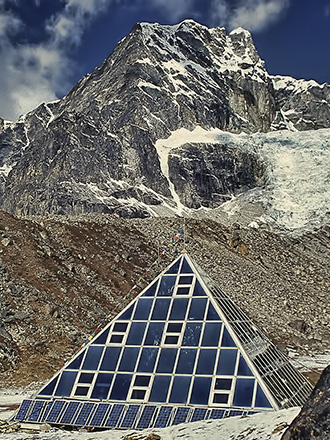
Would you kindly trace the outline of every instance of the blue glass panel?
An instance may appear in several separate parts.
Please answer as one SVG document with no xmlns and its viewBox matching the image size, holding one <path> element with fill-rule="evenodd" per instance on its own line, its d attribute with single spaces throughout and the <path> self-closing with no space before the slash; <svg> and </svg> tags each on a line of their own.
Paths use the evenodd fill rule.
<svg viewBox="0 0 330 440">
<path fill-rule="evenodd" d="M 153 302 L 153 298 L 140 298 L 138 301 L 133 319 L 136 320 L 148 320 L 149 318 L 150 310 Z"/>
<path fill-rule="evenodd" d="M 217 378 L 215 382 L 215 390 L 230 390 L 231 388 L 232 383 L 232 379 L 222 378 Z"/>
<path fill-rule="evenodd" d="M 190 286 L 184 286 L 182 287 L 178 287 L 176 291 L 176 295 L 183 295 L 181 296 L 187 295 L 185 296 L 189 295 L 190 291 Z"/>
<path fill-rule="evenodd" d="M 70 369 L 79 369 L 81 364 L 82 359 L 84 354 L 84 352 L 82 352 L 65 368 Z"/>
<path fill-rule="evenodd" d="M 174 379 L 170 396 L 169 402 L 172 403 L 187 403 L 187 397 L 188 395 L 191 378 L 190 376 L 175 376 Z"/>
<path fill-rule="evenodd" d="M 27 413 L 29 409 L 32 402 L 31 400 L 23 400 L 17 413 L 15 416 L 15 420 L 24 420 Z"/>
<path fill-rule="evenodd" d="M 213 374 L 214 369 L 215 365 L 215 360 L 217 352 L 217 350 L 213 349 L 201 349 L 199 353 L 199 354 L 196 373 L 199 374 Z"/>
<path fill-rule="evenodd" d="M 106 399 L 112 382 L 113 376 L 113 374 L 109 373 L 99 373 L 96 379 L 96 380 L 91 396 L 91 398 L 104 399 Z"/>
<path fill-rule="evenodd" d="M 122 320 L 129 320 L 131 317 L 133 311 L 134 305 L 133 303 L 128 309 L 127 309 L 118 317 L 115 319 Z"/>
<path fill-rule="evenodd" d="M 96 426 L 101 427 L 104 419 L 109 407 L 111 407 L 111 405 L 107 404 L 101 404 L 103 403 L 99 404 L 90 422 L 89 423 L 90 426 Z"/>
<path fill-rule="evenodd" d="M 145 373 L 153 372 L 154 367 L 156 359 L 158 352 L 158 348 L 143 348 L 142 351 L 137 370 L 139 372 L 147 372 Z"/>
<path fill-rule="evenodd" d="M 56 390 L 55 393 L 56 396 L 61 396 L 65 397 L 70 396 L 72 389 L 73 384 L 75 380 L 77 373 L 75 372 L 67 371 L 63 371 Z"/>
<path fill-rule="evenodd" d="M 83 386 L 77 386 L 77 387 L 74 394 L 76 396 L 87 396 L 89 389 L 89 387 Z"/>
<path fill-rule="evenodd" d="M 181 285 L 191 285 L 193 280 L 193 276 L 191 275 L 192 276 L 181 275 L 179 278 L 178 284 Z"/>
<path fill-rule="evenodd" d="M 202 320 L 204 319 L 206 303 L 207 303 L 207 299 L 205 298 L 192 298 L 190 307 L 188 315 L 188 320 Z"/>
<path fill-rule="evenodd" d="M 172 411 L 173 407 L 161 407 L 154 424 L 153 426 L 156 428 L 161 428 L 166 427 Z"/>
<path fill-rule="evenodd" d="M 254 406 L 258 408 L 272 408 L 272 406 L 265 394 L 261 388 L 259 384 L 258 383 L 257 389 L 255 405 Z"/>
<path fill-rule="evenodd" d="M 202 342 L 202 346 L 217 347 L 219 346 L 219 341 L 221 328 L 222 324 L 220 323 L 206 323 L 204 328 L 204 332 Z"/>
<path fill-rule="evenodd" d="M 46 401 L 42 400 L 38 400 L 36 401 L 35 402 L 33 408 L 27 420 L 33 422 L 37 422 L 41 412 L 43 408 L 46 404 Z"/>
<path fill-rule="evenodd" d="M 146 337 L 144 345 L 160 345 L 164 327 L 164 323 L 150 323 L 149 326 Z"/>
<path fill-rule="evenodd" d="M 106 347 L 105 353 L 101 364 L 100 370 L 105 371 L 114 371 L 116 368 L 120 352 L 121 352 L 122 348 L 120 347 Z"/>
<path fill-rule="evenodd" d="M 178 272 L 179 267 L 180 265 L 181 259 L 178 259 L 166 272 L 166 274 L 177 274 Z"/>
<path fill-rule="evenodd" d="M 179 358 L 176 370 L 176 373 L 181 374 L 192 374 L 193 372 L 196 357 L 197 351 L 196 349 L 181 349 L 180 351 Z"/>
<path fill-rule="evenodd" d="M 50 411 L 47 416 L 46 421 L 50 423 L 54 423 L 56 422 L 63 407 L 66 402 L 64 401 L 55 401 Z"/>
<path fill-rule="evenodd" d="M 160 376 L 155 376 L 151 392 L 149 399 L 150 402 L 165 402 L 166 400 L 167 395 L 170 381 L 171 380 L 171 376 L 164 376 L 158 375 Z"/>
<path fill-rule="evenodd" d="M 95 404 L 93 403 L 84 403 L 76 419 L 74 422 L 75 425 L 79 425 L 84 426 L 86 423 L 91 413 L 94 409 L 95 408 Z"/>
<path fill-rule="evenodd" d="M 207 409 L 205 408 L 196 408 L 194 411 L 193 415 L 190 421 L 192 422 L 197 421 L 204 420 L 206 417 L 207 413 Z"/>
<path fill-rule="evenodd" d="M 136 417 L 138 411 L 140 407 L 139 405 L 130 405 L 128 408 L 128 409 L 120 426 L 122 428 L 132 428 L 134 424 Z"/>
<path fill-rule="evenodd" d="M 143 429 L 148 428 L 153 417 L 156 409 L 158 407 L 154 406 L 146 406 L 145 408 L 144 406 L 143 412 L 136 427 L 138 429 Z"/>
<path fill-rule="evenodd" d="M 88 349 L 86 356 L 83 363 L 82 368 L 84 370 L 93 370 L 97 369 L 103 350 L 104 346 L 94 346 L 90 345 Z"/>
<path fill-rule="evenodd" d="M 182 423 L 184 423 L 186 420 L 190 410 L 190 408 L 189 408 L 183 407 L 185 408 L 177 408 L 174 419 L 173 420 L 172 425 L 176 425 Z"/>
<path fill-rule="evenodd" d="M 125 371 L 132 372 L 134 371 L 137 358 L 140 348 L 136 347 L 125 347 L 124 350 L 119 366 L 119 371 Z"/>
<path fill-rule="evenodd" d="M 127 329 L 128 323 L 118 322 L 117 321 L 114 325 L 113 330 L 113 332 L 120 332 L 125 333 Z"/>
<path fill-rule="evenodd" d="M 116 404 L 115 404 L 112 409 L 104 426 L 111 427 L 116 427 L 119 421 L 124 409 L 124 405 Z"/>
<path fill-rule="evenodd" d="M 199 281 L 197 279 L 196 281 L 194 290 L 193 295 L 194 296 L 206 296 L 206 294 Z"/>
<path fill-rule="evenodd" d="M 170 304 L 170 299 L 168 298 L 160 298 L 156 299 L 154 307 L 151 318 L 153 320 L 166 320 L 167 315 Z"/>
<path fill-rule="evenodd" d="M 176 357 L 177 351 L 177 349 L 173 348 L 163 348 L 161 351 L 156 371 L 158 373 L 172 373 Z"/>
<path fill-rule="evenodd" d="M 96 338 L 92 343 L 95 344 L 105 344 L 109 333 L 109 327 L 108 329 L 104 331 L 97 337 Z"/>
<path fill-rule="evenodd" d="M 141 322 L 133 322 L 131 326 L 129 334 L 127 340 L 126 345 L 141 345 L 144 335 L 147 323 Z"/>
<path fill-rule="evenodd" d="M 198 346 L 199 344 L 200 336 L 202 327 L 202 323 L 187 323 L 186 326 L 185 332 L 183 338 L 182 345 L 185 346 Z"/>
<path fill-rule="evenodd" d="M 58 379 L 58 376 L 57 376 L 47 385 L 46 386 L 43 390 L 41 390 L 39 394 L 49 396 L 47 395 L 52 395 Z"/>
<path fill-rule="evenodd" d="M 238 378 L 236 381 L 235 391 L 234 396 L 233 402 L 233 406 L 245 407 L 249 407 L 252 405 L 252 401 L 254 385 L 255 382 L 254 379 L 242 379 Z"/>
<path fill-rule="evenodd" d="M 228 328 L 224 328 L 224 330 L 221 345 L 224 347 L 236 347 L 236 345 L 229 333 L 227 329 Z"/>
<path fill-rule="evenodd" d="M 157 295 L 160 296 L 172 296 L 175 282 L 176 281 L 176 277 L 174 276 L 168 276 L 164 275 L 161 279 L 161 281 Z"/>
<path fill-rule="evenodd" d="M 213 403 L 222 404 L 228 404 L 229 394 L 223 393 L 225 394 L 219 393 L 221 394 L 214 394 L 213 399 Z"/>
<path fill-rule="evenodd" d="M 238 350 L 236 349 L 230 349 L 226 350 L 221 350 L 220 353 L 216 374 L 219 375 L 234 375 L 235 371 L 236 362 Z"/>
<path fill-rule="evenodd" d="M 155 294 L 158 284 L 158 280 L 152 284 L 143 294 L 142 297 L 149 296 L 149 297 L 151 296 L 155 296 Z"/>
<path fill-rule="evenodd" d="M 128 391 L 131 381 L 132 375 L 128 374 L 117 374 L 114 383 L 113 388 L 111 392 L 110 399 L 115 400 L 126 400 Z"/>
<path fill-rule="evenodd" d="M 237 375 L 240 376 L 253 376 L 253 374 L 250 369 L 242 355 L 240 355 L 238 370 Z"/>
<path fill-rule="evenodd" d="M 209 302 L 209 306 L 207 316 L 207 321 L 216 320 L 221 320 L 221 319 L 211 302 Z"/>
<path fill-rule="evenodd" d="M 90 384 L 92 381 L 94 377 L 94 373 L 81 373 L 79 377 L 78 383 L 86 383 Z"/>
<path fill-rule="evenodd" d="M 209 397 L 212 378 L 210 377 L 200 377 L 196 376 L 194 380 L 191 397 L 190 400 L 190 404 L 200 404 L 204 405 L 208 404 Z"/>
<path fill-rule="evenodd" d="M 190 266 L 185 258 L 184 258 L 181 270 L 181 273 L 193 273 L 193 272 Z"/>
<path fill-rule="evenodd" d="M 169 319 L 172 320 L 184 320 L 186 315 L 188 303 L 188 298 L 174 298 L 172 303 L 172 307 Z"/>
<path fill-rule="evenodd" d="M 72 423 L 72 420 L 78 408 L 81 404 L 82 403 L 76 402 L 70 402 L 64 412 L 64 413 L 60 419 L 59 423 L 64 424 L 68 424 Z"/>
</svg>

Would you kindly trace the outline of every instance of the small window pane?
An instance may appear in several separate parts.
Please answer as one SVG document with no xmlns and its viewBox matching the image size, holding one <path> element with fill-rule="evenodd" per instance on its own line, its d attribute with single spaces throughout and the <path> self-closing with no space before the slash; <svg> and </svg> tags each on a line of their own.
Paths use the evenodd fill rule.
<svg viewBox="0 0 330 440">
<path fill-rule="evenodd" d="M 143 386 L 147 387 L 149 385 L 150 379 L 152 377 L 143 375 L 139 375 L 135 377 L 134 386 Z"/>
<path fill-rule="evenodd" d="M 239 365 L 237 374 L 239 375 L 237 376 L 253 376 L 252 372 L 251 371 L 244 358 L 240 355 Z"/>
<path fill-rule="evenodd" d="M 149 373 L 153 372 L 154 367 L 158 352 L 158 348 L 143 348 L 142 351 L 137 370 L 138 372 L 142 372 Z"/>
<path fill-rule="evenodd" d="M 180 333 L 182 328 L 182 323 L 169 323 L 167 327 L 167 332 L 175 332 Z"/>
<path fill-rule="evenodd" d="M 138 389 L 137 390 L 133 390 L 131 397 L 131 399 L 142 400 L 144 399 L 146 392 L 146 390 Z"/>
<path fill-rule="evenodd" d="M 132 305 L 126 310 L 117 318 L 115 319 L 122 320 L 129 320 L 131 317 L 133 311 L 134 305 L 134 304 Z"/>
<path fill-rule="evenodd" d="M 207 316 L 207 321 L 216 320 L 221 320 L 221 319 L 211 302 L 209 302 L 209 306 Z"/>
<path fill-rule="evenodd" d="M 186 259 L 184 259 L 183 262 L 181 270 L 181 273 L 193 273 L 192 269 L 191 268 Z"/>
<path fill-rule="evenodd" d="M 213 398 L 213 403 L 226 404 L 228 403 L 229 394 L 215 394 Z"/>
<path fill-rule="evenodd" d="M 237 356 L 237 350 L 235 349 L 230 349 L 226 350 L 221 350 L 220 353 L 217 370 L 216 374 L 219 375 L 234 375 L 235 371 L 236 362 Z"/>
<path fill-rule="evenodd" d="M 128 324 L 129 323 L 122 323 L 118 322 L 114 324 L 113 332 L 126 332 L 126 331 Z"/>
<path fill-rule="evenodd" d="M 151 392 L 149 399 L 149 402 L 165 402 L 166 400 L 167 395 L 170 381 L 171 380 L 171 376 L 155 376 Z"/>
<path fill-rule="evenodd" d="M 126 345 L 137 345 L 141 346 L 142 342 L 147 324 L 143 322 L 133 322 L 131 326 L 129 334 L 127 340 Z"/>
<path fill-rule="evenodd" d="M 208 404 L 209 397 L 212 378 L 208 377 L 195 377 L 191 396 L 190 401 L 191 404 L 199 404 L 203 405 Z"/>
<path fill-rule="evenodd" d="M 174 276 L 168 276 L 164 275 L 161 279 L 161 281 L 160 286 L 158 291 L 157 296 L 172 296 L 175 282 L 176 281 L 176 277 Z"/>
<path fill-rule="evenodd" d="M 123 340 L 123 335 L 118 335 L 114 334 L 116 335 L 112 335 L 110 339 L 110 343 L 121 343 Z"/>
<path fill-rule="evenodd" d="M 202 346 L 209 346 L 218 347 L 219 343 L 221 327 L 221 324 L 215 323 L 206 323 L 205 325 L 202 343 Z"/>
<path fill-rule="evenodd" d="M 245 407 L 251 407 L 254 387 L 254 379 L 242 379 L 238 378 L 236 381 L 235 392 L 234 396 L 233 403 L 234 406 Z"/>
<path fill-rule="evenodd" d="M 176 357 L 177 351 L 177 349 L 173 348 L 165 348 L 161 350 L 161 352 L 157 367 L 157 373 L 172 373 Z"/>
<path fill-rule="evenodd" d="M 157 279 L 157 283 L 156 281 L 152 286 L 151 285 L 149 289 L 144 292 L 142 296 L 145 297 L 145 296 L 149 297 L 151 296 L 155 296 L 156 288 L 157 290 L 158 281 Z"/>
<path fill-rule="evenodd" d="M 109 373 L 99 373 L 96 380 L 91 397 L 92 398 L 102 399 L 106 399 L 112 382 L 113 376 L 113 374 Z"/>
<path fill-rule="evenodd" d="M 190 311 L 189 309 L 188 319 L 191 320 L 202 320 L 204 319 L 206 303 L 207 303 L 207 299 L 201 298 L 194 298 L 191 300 Z"/>
<path fill-rule="evenodd" d="M 133 319 L 136 320 L 148 320 L 152 304 L 153 304 L 153 298 L 140 298 L 138 301 Z"/>
<path fill-rule="evenodd" d="M 120 352 L 122 351 L 121 347 L 107 347 L 101 364 L 100 370 L 111 371 L 115 371 L 116 369 L 117 364 Z"/>
<path fill-rule="evenodd" d="M 89 388 L 90 387 L 81 387 L 79 385 L 76 389 L 75 394 L 77 396 L 86 396 L 88 394 Z"/>
<path fill-rule="evenodd" d="M 231 388 L 232 383 L 232 379 L 218 378 L 215 383 L 215 390 L 230 390 Z"/>
<path fill-rule="evenodd" d="M 196 349 L 181 349 L 180 352 L 177 366 L 176 373 L 181 374 L 192 374 L 193 372 L 196 357 L 197 351 Z"/>
<path fill-rule="evenodd" d="M 145 342 L 145 345 L 160 345 L 164 327 L 164 323 L 155 323 L 151 322 L 148 329 Z"/>
<path fill-rule="evenodd" d="M 178 287 L 177 290 L 176 294 L 179 295 L 189 295 L 190 289 L 190 287 Z"/>
<path fill-rule="evenodd" d="M 73 384 L 75 381 L 77 373 L 68 371 L 63 371 L 56 390 L 55 395 L 58 396 L 66 397 L 70 396 L 72 389 Z"/>
<path fill-rule="evenodd" d="M 117 374 L 115 380 L 113 388 L 111 392 L 110 399 L 117 400 L 126 400 L 128 391 L 131 381 L 132 375 L 124 374 Z"/>
<path fill-rule="evenodd" d="M 81 373 L 78 382 L 81 383 L 91 383 L 94 377 L 94 373 Z"/>
<path fill-rule="evenodd" d="M 166 336 L 164 344 L 165 342 L 165 344 L 169 344 L 176 345 L 178 343 L 179 337 L 180 336 L 168 335 L 170 336 Z"/>
<path fill-rule="evenodd" d="M 190 284 L 188 285 L 192 284 L 193 278 L 193 276 L 180 276 L 179 281 L 179 283 L 180 285 L 185 284 Z"/>
<path fill-rule="evenodd" d="M 170 396 L 169 401 L 171 403 L 187 403 L 187 398 L 189 390 L 190 385 L 191 377 L 187 376 L 175 376 L 174 379 Z"/>
<path fill-rule="evenodd" d="M 213 374 L 215 363 L 215 359 L 217 351 L 213 349 L 201 349 L 199 355 L 196 373 L 199 374 Z"/>
<path fill-rule="evenodd" d="M 82 368 L 84 370 L 93 370 L 97 369 L 104 346 L 90 346 L 88 349 Z"/>
<path fill-rule="evenodd" d="M 154 320 L 166 320 L 167 315 L 170 304 L 170 299 L 166 299 L 161 298 L 157 299 L 156 299 L 154 308 L 153 310 L 151 319 Z"/>
<path fill-rule="evenodd" d="M 186 315 L 188 303 L 188 298 L 174 298 L 173 300 L 172 307 L 169 319 L 172 320 L 184 320 Z"/>
<path fill-rule="evenodd" d="M 234 342 L 227 329 L 225 327 L 223 334 L 221 345 L 224 347 L 234 347 L 237 345 Z"/>
<path fill-rule="evenodd" d="M 137 358 L 140 348 L 136 347 L 125 347 L 124 350 L 122 358 L 119 365 L 119 371 L 123 371 L 132 372 L 134 371 Z"/>
<path fill-rule="evenodd" d="M 185 333 L 184 333 L 182 345 L 185 346 L 198 346 L 199 344 L 200 336 L 202 327 L 202 323 L 187 323 L 186 326 Z"/>
<path fill-rule="evenodd" d="M 193 296 L 206 296 L 206 294 L 204 290 L 198 280 L 196 280 Z"/>
</svg>

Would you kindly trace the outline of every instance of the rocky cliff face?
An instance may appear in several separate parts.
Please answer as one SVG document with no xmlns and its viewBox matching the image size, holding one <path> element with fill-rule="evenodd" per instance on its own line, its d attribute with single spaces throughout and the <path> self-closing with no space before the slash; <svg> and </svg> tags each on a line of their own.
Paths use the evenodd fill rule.
<svg viewBox="0 0 330 440">
<path fill-rule="evenodd" d="M 239 144 L 230 147 L 223 141 L 209 145 L 191 142 L 164 158 L 157 147 L 160 141 L 183 129 L 192 131 L 196 129 L 251 133 L 286 127 L 297 129 L 329 127 L 329 86 L 309 86 L 304 96 L 296 93 L 297 82 L 292 79 L 293 90 L 282 86 L 284 80 L 269 76 L 253 44 L 250 33 L 240 28 L 227 35 L 223 28 L 210 29 L 189 20 L 175 26 L 165 26 L 142 23 L 136 25 L 128 36 L 120 42 L 104 63 L 80 81 L 65 98 L 59 101 L 42 105 L 0 132 L 0 208 L 21 215 L 54 213 L 61 214 L 74 214 L 94 211 L 118 214 L 125 217 L 146 217 L 159 210 L 165 212 L 176 211 L 180 203 L 191 208 L 217 206 L 233 194 L 254 186 L 263 179 L 263 166 L 252 148 L 248 153 L 242 150 Z M 325 104 L 320 107 L 313 102 L 315 96 Z"/>
</svg>

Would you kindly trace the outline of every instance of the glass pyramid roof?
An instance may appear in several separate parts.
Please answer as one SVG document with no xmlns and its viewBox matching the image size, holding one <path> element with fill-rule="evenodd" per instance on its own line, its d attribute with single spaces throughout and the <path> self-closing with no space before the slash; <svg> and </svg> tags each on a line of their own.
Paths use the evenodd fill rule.
<svg viewBox="0 0 330 440">
<path fill-rule="evenodd" d="M 282 353 L 258 330 L 244 313 L 219 289 L 205 273 L 194 264 L 187 254 L 182 254 L 143 291 L 111 322 L 43 387 L 34 398 L 23 402 L 15 420 L 41 421 L 77 426 L 131 428 L 158 427 L 190 421 L 275 409 L 303 404 L 313 388 L 302 375 L 294 369 Z"/>
</svg>

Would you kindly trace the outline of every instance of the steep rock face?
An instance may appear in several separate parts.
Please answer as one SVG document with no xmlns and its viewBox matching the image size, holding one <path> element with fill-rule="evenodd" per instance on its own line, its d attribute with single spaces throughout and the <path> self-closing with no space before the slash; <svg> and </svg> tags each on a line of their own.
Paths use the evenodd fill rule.
<svg viewBox="0 0 330 440">
<path fill-rule="evenodd" d="M 218 162 L 222 153 L 226 157 L 221 161 L 228 164 L 229 169 L 212 165 L 212 179 L 197 179 L 187 192 L 187 185 L 180 184 L 172 166 L 170 176 L 165 175 L 155 144 L 158 140 L 169 138 L 172 133 L 183 128 L 193 131 L 197 126 L 207 131 L 215 128 L 232 132 L 266 132 L 276 125 L 281 105 L 287 105 L 281 94 L 274 91 L 274 80 L 267 73 L 248 32 L 240 28 L 226 35 L 224 28 L 209 29 L 188 19 L 176 26 L 137 24 L 129 35 L 119 43 L 111 55 L 90 74 L 85 76 L 62 100 L 40 106 L 0 133 L 0 207 L 9 212 L 23 215 L 53 213 L 67 214 L 93 211 L 114 212 L 127 217 L 149 216 L 152 206 L 161 205 L 164 201 L 175 208 L 171 183 L 175 187 L 177 199 L 191 207 L 215 205 L 242 188 L 254 186 L 260 177 L 260 166 L 249 166 L 257 159 L 241 152 L 239 147 L 227 149 L 223 144 L 218 152 L 214 151 Z M 184 171 L 194 180 L 201 169 L 210 170 L 195 159 L 196 168 Z M 206 151 L 197 146 L 196 158 L 204 156 Z M 323 114 L 318 118 L 324 125 L 328 120 Z M 233 180 L 231 166 L 235 162 L 236 173 Z M 180 168 L 187 163 L 181 158 Z M 221 180 L 221 186 L 213 183 Z"/>
</svg>

